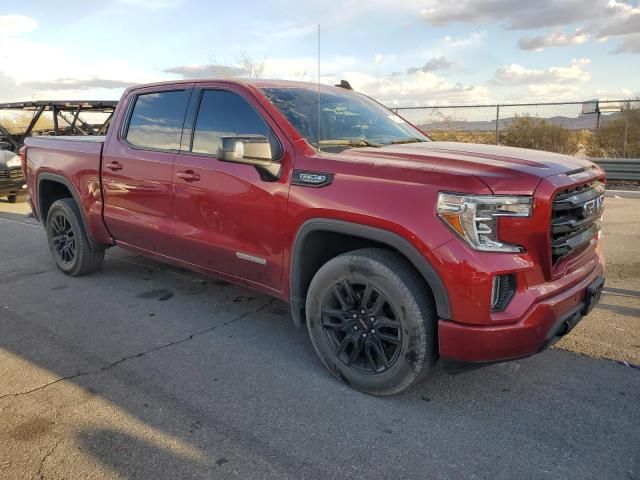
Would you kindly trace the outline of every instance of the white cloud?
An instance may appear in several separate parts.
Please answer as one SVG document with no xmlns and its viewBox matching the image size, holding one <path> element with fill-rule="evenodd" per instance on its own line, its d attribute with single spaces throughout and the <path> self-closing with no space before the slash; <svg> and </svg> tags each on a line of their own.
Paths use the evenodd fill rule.
<svg viewBox="0 0 640 480">
<path fill-rule="evenodd" d="M 131 5 L 145 9 L 152 10 L 156 10 L 176 8 L 180 6 L 183 2 L 183 0 L 118 0 L 124 4 Z"/>
<path fill-rule="evenodd" d="M 543 84 L 562 84 L 586 82 L 590 79 L 590 74 L 583 68 L 590 63 L 590 59 L 574 59 L 568 67 L 551 67 L 545 70 L 535 69 L 529 69 L 517 64 L 512 64 L 501 67 L 495 73 L 492 83 L 498 85 L 515 86 L 520 85 Z"/>
<path fill-rule="evenodd" d="M 4 37 L 10 37 L 25 33 L 31 32 L 37 28 L 37 22 L 33 19 L 27 16 L 21 15 L 0 15 L 0 40 Z"/>
<path fill-rule="evenodd" d="M 555 83 L 547 83 L 543 84 L 538 84 L 528 85 L 524 91 L 516 91 L 516 102 L 529 101 L 531 102 L 536 101 L 544 102 L 555 101 L 565 101 L 578 98 L 582 94 L 580 88 L 575 85 L 568 85 L 563 83 L 559 84 Z"/>
<path fill-rule="evenodd" d="M 342 79 L 347 79 L 355 89 L 371 96 L 384 103 L 391 105 L 416 105 L 456 103 L 473 103 L 489 101 L 490 96 L 487 88 L 482 86 L 464 85 L 441 78 L 429 70 L 447 68 L 451 62 L 445 57 L 432 58 L 423 67 L 404 73 L 380 76 L 370 73 L 375 70 L 375 61 L 372 68 L 371 62 L 359 62 L 356 58 L 347 56 L 334 56 L 322 60 L 321 69 L 321 83 L 326 84 L 336 84 Z M 317 59 L 312 57 L 296 57 L 294 58 L 272 58 L 264 60 L 265 68 L 262 77 L 316 82 L 317 78 Z M 164 71 L 193 77 L 197 71 L 209 76 L 211 66 L 192 65 L 183 67 L 173 67 Z M 376 55 L 373 60 L 378 59 L 380 64 L 386 60 L 384 55 Z M 231 76 L 244 76 L 234 70 Z M 231 65 L 227 68 L 236 69 L 239 65 Z"/>
<path fill-rule="evenodd" d="M 640 53 L 640 34 L 634 34 L 628 35 L 623 39 L 622 45 L 621 43 L 612 53 L 618 54 L 623 53 Z"/>
<path fill-rule="evenodd" d="M 418 72 L 431 72 L 441 70 L 447 70 L 451 68 L 455 63 L 443 56 L 439 57 L 433 57 L 428 60 L 423 66 L 419 67 L 410 67 L 407 69 L 407 73 L 410 74 Z"/>
<path fill-rule="evenodd" d="M 265 70 L 263 76 L 267 78 L 279 78 L 295 80 L 312 81 L 317 81 L 317 58 L 309 57 L 293 57 L 289 58 L 273 58 L 265 60 Z M 354 69 L 358 64 L 355 58 L 348 56 L 334 56 L 327 58 L 323 58 L 321 62 L 321 72 L 322 78 L 331 81 L 336 78 L 339 80 L 345 71 Z"/>
<path fill-rule="evenodd" d="M 606 9 L 607 14 L 592 24 L 591 28 L 595 30 L 597 38 L 606 40 L 611 37 L 620 37 L 622 41 L 611 53 L 640 53 L 640 4 L 636 7 L 614 0 L 610 0 Z"/>
<path fill-rule="evenodd" d="M 89 78 L 62 78 L 51 80 L 40 80 L 24 82 L 20 86 L 36 89 L 34 90 L 71 90 L 75 91 L 97 89 L 105 89 L 126 88 L 136 83 L 135 82 L 123 81 L 119 80 L 91 77 Z"/>
<path fill-rule="evenodd" d="M 637 97 L 638 92 L 634 92 L 628 89 L 622 88 L 616 89 L 595 89 L 593 97 L 602 100 L 611 100 L 628 99 L 633 97 Z"/>
<path fill-rule="evenodd" d="M 431 25 L 440 26 L 455 22 L 477 24 L 481 22 L 499 22 L 508 29 L 517 30 L 524 30 L 580 24 L 580 30 L 585 34 L 568 36 L 560 33 L 552 33 L 547 35 L 521 39 L 520 46 L 525 49 L 539 49 L 547 47 L 573 45 L 583 43 L 588 39 L 583 36 L 591 32 L 596 40 L 614 37 L 622 37 L 623 43 L 614 53 L 625 52 L 638 53 L 633 36 L 640 33 L 640 2 L 633 6 L 633 0 L 626 2 L 615 0 L 591 0 L 587 3 L 583 0 L 472 0 L 426 0 L 424 8 L 419 13 L 420 18 Z"/>
<path fill-rule="evenodd" d="M 441 43 L 444 48 L 451 49 L 459 49 L 472 47 L 476 47 L 484 44 L 486 40 L 487 36 L 487 31 L 475 31 L 465 36 L 459 37 L 452 37 L 447 35 L 442 39 Z"/>
<path fill-rule="evenodd" d="M 288 24 L 280 26 L 264 26 L 267 28 L 261 28 L 262 36 L 269 39 L 292 39 L 312 35 L 317 35 L 318 25 L 313 23 L 309 23 L 301 25 L 293 24 Z"/>
<path fill-rule="evenodd" d="M 158 80 L 158 74 L 144 71 L 122 60 L 112 60 L 102 57 L 96 57 L 95 62 L 86 62 L 74 57 L 66 50 L 47 43 L 35 42 L 28 39 L 24 34 L 36 28 L 37 23 L 28 17 L 18 16 L 22 19 L 12 24 L 12 28 L 5 30 L 0 49 L 0 101 L 11 101 L 31 99 L 60 99 L 74 97 L 78 99 L 117 99 L 125 85 L 148 82 Z M 0 22 L 6 22 L 7 17 L 16 16 L 0 16 Z M 5 35 L 9 30 L 12 35 Z"/>
<path fill-rule="evenodd" d="M 640 33 L 640 6 L 634 7 L 626 3 L 622 3 L 615 0 L 610 0 L 608 3 L 603 15 L 599 19 L 595 20 L 592 28 L 597 31 L 597 37 L 625 36 L 623 35 Z"/>
<path fill-rule="evenodd" d="M 570 24 L 576 22 L 592 18 L 591 10 L 606 7 L 607 0 L 594 0 L 589 7 L 585 8 L 584 0 L 540 0 L 536 1 L 526 0 L 427 0 L 424 7 L 419 14 L 421 18 L 432 25 L 439 26 L 454 22 L 475 23 L 486 21 L 495 21 L 504 22 L 509 29 L 527 29 Z"/>
<path fill-rule="evenodd" d="M 419 71 L 412 74 L 399 76 L 397 75 L 378 78 L 372 76 L 350 73 L 346 76 L 355 89 L 364 93 L 387 105 L 413 106 L 443 104 L 476 103 L 482 103 L 490 100 L 490 95 L 488 89 L 482 86 L 463 85 L 446 80 L 430 72 Z"/>
<path fill-rule="evenodd" d="M 188 65 L 172 67 L 164 69 L 164 72 L 169 73 L 177 74 L 185 78 L 206 78 L 210 77 L 223 78 L 234 78 L 246 76 L 249 72 L 243 67 L 212 64 L 205 65 Z"/>
<path fill-rule="evenodd" d="M 590 35 L 580 30 L 578 30 L 571 34 L 566 34 L 562 32 L 552 32 L 545 35 L 541 35 L 532 37 L 524 37 L 520 38 L 518 44 L 521 49 L 541 51 L 545 48 L 566 46 L 571 45 L 579 45 L 584 43 L 589 39 Z"/>
</svg>

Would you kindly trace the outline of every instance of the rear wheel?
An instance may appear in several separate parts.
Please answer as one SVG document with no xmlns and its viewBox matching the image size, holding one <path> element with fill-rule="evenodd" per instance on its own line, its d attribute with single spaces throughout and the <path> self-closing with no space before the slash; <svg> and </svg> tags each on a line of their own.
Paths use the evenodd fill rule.
<svg viewBox="0 0 640 480">
<path fill-rule="evenodd" d="M 306 309 L 307 324 L 313 345 L 323 362 L 333 374 L 354 388 L 373 395 L 389 395 L 400 392 L 419 380 L 436 360 L 436 320 L 433 306 L 417 273 L 404 258 L 395 253 L 380 249 L 364 249 L 338 256 L 321 267 L 312 280 L 307 296 Z"/>
<path fill-rule="evenodd" d="M 102 267 L 104 256 L 104 250 L 92 251 L 82 224 L 79 210 L 73 199 L 66 198 L 55 201 L 49 209 L 46 222 L 46 230 L 49 247 L 58 268 L 66 274 L 73 276 L 81 276 L 98 270 Z"/>
<path fill-rule="evenodd" d="M 7 198 L 9 203 L 16 203 L 18 198 L 16 194 L 9 194 Z"/>
</svg>

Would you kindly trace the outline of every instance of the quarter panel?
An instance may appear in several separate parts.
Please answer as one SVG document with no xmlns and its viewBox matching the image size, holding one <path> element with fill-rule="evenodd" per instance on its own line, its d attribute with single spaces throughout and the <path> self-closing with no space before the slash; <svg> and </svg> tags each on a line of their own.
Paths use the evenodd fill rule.
<svg viewBox="0 0 640 480">
<path fill-rule="evenodd" d="M 100 158 L 103 145 L 102 141 L 89 139 L 85 141 L 70 140 L 62 138 L 54 138 L 43 139 L 35 137 L 27 139 L 27 178 L 28 192 L 39 217 L 44 222 L 42 214 L 39 210 L 38 184 L 43 174 L 50 174 L 67 180 L 80 204 L 79 206 L 84 217 L 89 236 L 97 243 L 112 244 L 112 239 L 102 220 L 102 199 L 99 172 Z"/>
</svg>

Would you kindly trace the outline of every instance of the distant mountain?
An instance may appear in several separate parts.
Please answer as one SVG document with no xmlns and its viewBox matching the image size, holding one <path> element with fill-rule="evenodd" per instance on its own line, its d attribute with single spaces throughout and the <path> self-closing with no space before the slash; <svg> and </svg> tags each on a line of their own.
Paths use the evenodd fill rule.
<svg viewBox="0 0 640 480">
<path fill-rule="evenodd" d="M 496 121 L 463 121 L 453 120 L 449 121 L 423 122 L 418 124 L 418 127 L 426 131 L 432 130 L 471 131 L 479 132 L 484 131 L 495 131 L 496 127 Z M 549 123 L 561 126 L 570 130 L 594 130 L 596 127 L 597 115 L 593 114 L 589 114 L 576 117 L 556 116 L 545 118 L 541 117 L 537 117 Z M 621 112 L 614 112 L 612 113 L 602 114 L 600 120 L 601 124 L 611 120 L 620 116 Z M 499 125 L 501 130 L 507 128 L 516 117 L 500 118 Z"/>
</svg>

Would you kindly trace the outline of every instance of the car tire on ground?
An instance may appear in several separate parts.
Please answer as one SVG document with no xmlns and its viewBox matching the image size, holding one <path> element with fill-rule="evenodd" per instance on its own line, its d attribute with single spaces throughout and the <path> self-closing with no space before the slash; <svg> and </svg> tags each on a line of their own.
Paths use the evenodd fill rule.
<svg viewBox="0 0 640 480">
<path fill-rule="evenodd" d="M 66 198 L 55 201 L 51 206 L 48 212 L 46 222 L 46 230 L 49 248 L 58 268 L 68 275 L 73 276 L 80 276 L 99 270 L 102 266 L 104 258 L 104 249 L 92 251 L 84 229 L 78 208 L 73 199 Z"/>
<path fill-rule="evenodd" d="M 435 307 L 419 275 L 403 256 L 390 251 L 372 248 L 354 251 L 333 258 L 320 268 L 310 284 L 306 302 L 306 315 L 308 330 L 316 352 L 332 374 L 354 388 L 368 394 L 382 396 L 398 393 L 420 380 L 437 360 Z"/>
<path fill-rule="evenodd" d="M 16 194 L 11 194 L 7 196 L 7 199 L 9 203 L 16 203 L 18 198 Z"/>
</svg>

